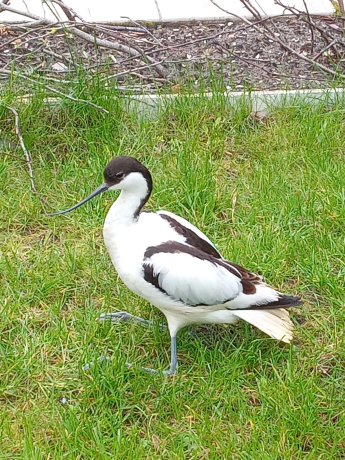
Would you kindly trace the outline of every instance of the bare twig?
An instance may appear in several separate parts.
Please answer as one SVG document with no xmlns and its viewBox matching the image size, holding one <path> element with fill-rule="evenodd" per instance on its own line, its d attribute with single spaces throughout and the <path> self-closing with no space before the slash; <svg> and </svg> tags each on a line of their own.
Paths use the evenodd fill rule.
<svg viewBox="0 0 345 460">
<path fill-rule="evenodd" d="M 77 36 L 91 43 L 96 44 L 99 46 L 103 46 L 107 48 L 116 50 L 123 53 L 129 54 L 137 58 L 140 58 L 148 61 L 151 65 L 155 67 L 157 71 L 162 77 L 167 78 L 168 76 L 168 71 L 162 66 L 156 62 L 156 60 L 147 55 L 143 52 L 140 53 L 131 46 L 127 46 L 117 43 L 111 42 L 106 40 L 99 39 L 76 28 L 72 28 L 68 30 Z"/>
<path fill-rule="evenodd" d="M 15 130 L 19 140 L 21 148 L 22 148 L 27 166 L 30 182 L 31 188 L 34 194 L 37 195 L 40 200 L 44 203 L 48 205 L 50 205 L 49 204 L 46 199 L 42 197 L 39 195 L 35 185 L 32 167 L 31 163 L 31 159 L 28 151 L 26 148 L 21 131 L 19 125 L 19 117 L 17 112 L 14 108 L 10 106 L 6 106 L 6 108 L 12 112 L 15 118 Z"/>
<path fill-rule="evenodd" d="M 345 75 L 341 73 L 333 71 L 333 70 L 299 53 L 272 33 L 270 29 L 269 29 L 264 22 L 264 26 L 265 30 L 260 30 L 255 22 L 251 22 L 247 19 L 225 9 L 219 6 L 214 0 L 210 0 L 214 5 L 223 11 L 230 15 L 238 18 L 242 21 L 250 25 L 261 34 L 267 38 L 279 44 L 280 46 L 296 56 L 301 59 L 319 68 L 325 72 L 335 77 L 339 77 L 345 79 Z M 282 5 L 280 1 L 276 0 L 276 3 Z"/>
<path fill-rule="evenodd" d="M 1 69 L 0 70 L 0 74 L 13 75 L 17 77 L 22 78 L 31 82 L 37 85 L 45 87 L 45 88 L 54 93 L 59 95 L 60 96 L 73 101 L 75 102 L 79 102 L 84 103 L 93 107 L 109 115 L 109 111 L 102 107 L 91 102 L 87 100 L 73 97 L 53 88 L 50 86 L 28 77 L 22 74 L 12 71 Z"/>
<path fill-rule="evenodd" d="M 167 78 L 169 74 L 167 70 L 162 65 L 158 64 L 155 59 L 149 56 L 145 55 L 144 51 L 139 51 L 133 48 L 133 46 L 126 46 L 119 43 L 113 42 L 106 40 L 100 39 L 79 29 L 76 27 L 69 27 L 69 32 L 79 37 L 88 42 L 98 46 L 102 46 L 109 49 L 113 49 L 123 53 L 129 54 L 136 58 L 138 58 L 146 61 L 154 66 L 159 75 L 165 78 Z M 35 20 L 41 20 L 48 25 L 56 22 L 45 18 L 42 18 L 27 11 L 23 11 L 16 9 L 4 4 L 5 3 L 0 3 L 0 11 L 8 11 L 28 17 Z"/>
<path fill-rule="evenodd" d="M 305 0 L 303 0 L 304 7 L 305 7 L 308 18 L 308 22 L 311 35 L 311 53 L 313 53 L 314 47 L 315 38 L 314 35 L 314 29 L 312 25 L 312 21 L 313 22 L 310 16 L 310 14 Z"/>
<path fill-rule="evenodd" d="M 30 30 L 18 36 L 16 36 L 0 45 L 0 49 L 5 48 L 10 44 L 15 41 L 18 40 L 20 40 L 26 36 L 32 33 L 32 31 Z"/>
<path fill-rule="evenodd" d="M 74 65 L 73 61 L 66 57 L 67 56 L 60 55 L 52 51 L 45 48 L 43 48 L 42 51 L 47 54 L 57 58 L 62 61 L 64 60 L 69 63 L 69 64 L 73 66 Z"/>
<path fill-rule="evenodd" d="M 154 0 L 156 7 L 158 12 L 159 20 L 162 21 L 162 16 L 159 5 L 158 6 L 158 1 L 156 0 Z"/>
<path fill-rule="evenodd" d="M 26 59 L 31 55 L 35 54 L 41 50 L 44 45 L 42 45 L 32 50 L 28 50 L 30 51 L 28 54 L 24 55 L 20 55 L 16 57 L 6 64 L 3 68 L 3 70 L 7 68 L 5 67 L 9 67 L 16 62 L 17 62 L 24 58 Z"/>
<path fill-rule="evenodd" d="M 60 75 L 54 75 L 55 71 L 60 71 L 56 65 L 50 66 L 57 61 L 40 55 L 34 56 L 38 50 L 38 42 L 46 38 L 43 52 L 66 64 L 61 70 L 61 74 L 71 73 L 71 79 L 78 78 L 78 70 L 101 74 L 101 78 L 118 78 L 126 92 L 129 84 L 134 91 L 136 77 L 144 78 L 160 85 L 168 79 L 153 69 L 161 65 L 172 79 L 177 77 L 182 80 L 189 69 L 195 78 L 197 86 L 199 79 L 199 67 L 203 73 L 207 72 L 206 63 L 212 66 L 216 62 L 215 72 L 224 65 L 224 77 L 227 81 L 232 73 L 239 84 L 247 71 L 255 77 L 254 84 L 259 84 L 261 89 L 264 80 L 269 80 L 273 86 L 281 83 L 279 79 L 271 79 L 280 76 L 289 80 L 296 86 L 308 86 L 308 83 L 297 82 L 296 78 L 309 81 L 305 75 L 315 74 L 319 83 L 331 75 L 345 74 L 343 68 L 345 64 L 341 47 L 345 47 L 345 40 L 342 36 L 344 31 L 340 21 L 329 17 L 311 14 L 306 5 L 307 0 L 300 9 L 288 6 L 285 15 L 279 14 L 270 19 L 260 5 L 260 0 L 240 0 L 242 4 L 256 18 L 249 21 L 237 16 L 241 21 L 228 24 L 217 24 L 217 31 L 213 27 L 193 25 L 190 33 L 172 34 L 170 27 L 160 34 L 126 16 L 127 24 L 139 27 L 114 26 L 110 23 L 96 23 L 79 20 L 68 5 L 69 0 L 43 0 L 48 4 L 55 15 L 54 22 L 44 20 L 38 30 L 32 29 L 31 37 L 26 37 L 28 29 L 12 34 L 1 41 L 7 48 L 5 53 L 0 53 L 0 65 L 8 69 L 12 62 L 23 68 L 24 57 L 29 57 L 25 64 L 29 69 L 45 75 L 44 79 L 38 78 L 36 84 L 50 84 L 53 88 L 64 92 L 63 86 L 64 80 Z M 304 64 L 299 64 L 287 75 L 283 73 L 287 63 L 285 58 L 290 54 L 289 61 L 304 60 Z M 231 53 L 235 67 L 231 70 L 231 63 L 218 48 Z M 56 86 L 48 81 L 50 76 L 60 80 L 61 85 Z M 261 41 L 251 49 L 250 44 L 244 37 L 256 42 Z M 73 58 L 73 52 L 77 44 L 81 52 Z M 66 13 L 69 20 L 58 20 L 58 11 L 64 19 Z M 124 82 L 124 76 L 130 74 L 130 83 Z M 277 21 L 278 18 L 285 17 L 293 18 L 286 21 Z M 28 19 L 32 24 L 36 22 L 30 13 Z M 55 48 L 56 42 L 63 47 L 61 51 Z M 232 16 L 237 17 L 225 8 L 219 7 Z M 284 8 L 284 0 L 275 1 Z M 248 34 L 238 35 L 246 29 L 250 29 Z M 70 42 L 71 34 L 75 35 L 76 41 Z M 60 9 L 61 3 L 66 8 L 63 14 Z M 5 6 L 0 0 L 0 10 Z M 58 29 L 63 29 L 63 33 L 56 33 Z M 268 65 L 263 64 L 265 56 Z M 30 77 L 32 73 L 22 72 Z M 66 43 L 62 43 L 61 38 L 65 38 Z M 100 47 L 99 52 L 93 46 Z M 218 42 L 220 36 L 225 37 Z M 198 68 L 195 63 L 201 64 Z M 67 47 L 70 54 L 66 53 Z M 217 6 L 217 0 L 213 2 Z"/>
<path fill-rule="evenodd" d="M 45 24 L 45 22 L 41 20 L 36 20 L 38 21 L 25 21 L 27 22 L 19 21 L 3 21 L 0 23 L 6 26 L 11 30 L 24 30 L 35 28 Z"/>
<path fill-rule="evenodd" d="M 19 40 L 23 38 L 28 35 L 32 34 L 32 29 L 31 31 L 29 27 L 29 30 L 18 36 L 16 36 L 0 45 L 0 49 L 7 47 L 10 44 L 17 40 Z M 39 30 L 43 30 L 47 28 L 47 26 L 46 24 L 42 26 L 44 27 L 40 27 Z M 49 25 L 49 27 L 52 27 L 56 25 L 56 23 L 51 24 L 53 25 Z M 30 42 L 30 39 L 29 40 Z"/>
<path fill-rule="evenodd" d="M 66 16 L 70 21 L 75 22 L 77 17 L 80 21 L 84 22 L 84 21 L 80 15 L 75 12 L 72 8 L 68 6 L 61 0 L 51 0 L 51 2 L 57 4 L 62 10 Z"/>
<path fill-rule="evenodd" d="M 8 2 L 5 3 L 4 1 L 2 2 L 0 2 L 0 12 L 5 11 L 14 12 L 12 13 L 18 14 L 22 16 L 28 17 L 36 21 L 40 20 L 44 21 L 44 23 L 48 24 L 50 21 L 48 19 L 42 18 L 29 12 L 30 11 L 25 11 L 16 9 L 8 5 Z"/>
<path fill-rule="evenodd" d="M 252 15 L 256 20 L 260 20 L 262 19 L 260 14 L 256 8 L 251 4 L 250 0 L 240 0 L 241 2 L 244 6 Z"/>
<path fill-rule="evenodd" d="M 1 154 L 8 156 L 17 160 L 18 161 L 20 161 L 26 163 L 26 160 L 16 155 L 11 154 L 5 151 L 1 151 Z"/>
<path fill-rule="evenodd" d="M 16 29 L 16 28 L 20 29 L 35 28 L 41 25 L 45 25 L 46 24 L 44 19 L 36 21 L 3 21 L 0 23 L 4 25 L 11 29 Z M 142 28 L 137 27 L 123 26 L 113 25 L 113 23 L 109 23 L 105 21 L 101 23 L 104 27 L 106 29 L 131 32 L 141 32 Z M 75 25 L 75 22 L 67 21 L 61 21 L 61 20 L 55 23 L 68 26 L 67 25 L 71 24 Z M 83 23 L 89 27 L 94 27 L 100 24 L 96 22 L 88 22 L 84 21 Z"/>
<path fill-rule="evenodd" d="M 126 42 L 128 46 L 125 46 L 118 43 L 100 39 L 92 35 L 73 27 L 70 30 L 73 34 L 78 36 L 83 39 L 99 46 L 104 46 L 108 48 L 134 55 L 136 57 L 140 57 L 151 64 L 154 65 L 157 71 L 161 76 L 166 78 L 168 74 L 165 68 L 156 62 L 153 58 L 146 56 L 144 52 L 138 47 L 133 45 L 133 43 L 128 44 L 128 40 L 125 40 L 124 37 L 117 37 Z M 53 2 L 58 4 L 63 10 L 69 20 L 75 20 L 76 15 L 84 24 L 83 19 L 74 12 L 71 8 L 64 4 L 62 0 L 50 0 Z"/>
<path fill-rule="evenodd" d="M 326 44 L 327 46 L 330 42 L 329 39 L 333 40 L 333 37 L 326 31 L 321 27 L 316 24 L 312 19 L 312 15 L 309 14 L 307 19 L 305 16 L 305 13 L 295 7 L 291 7 L 287 5 L 283 4 L 281 0 L 275 0 L 275 3 L 291 13 L 296 16 L 301 18 L 302 21 L 306 23 L 314 30 L 318 31 L 321 36 Z M 336 55 L 339 56 L 337 49 L 333 45 L 333 49 Z M 337 39 L 338 44 L 345 45 L 340 39 Z"/>
<path fill-rule="evenodd" d="M 145 26 L 131 19 L 130 17 L 126 16 L 121 16 L 121 18 L 127 19 L 131 22 L 136 25 L 147 34 L 155 41 L 160 44 L 160 42 Z"/>
<path fill-rule="evenodd" d="M 200 37 L 200 38 L 183 43 L 176 45 L 172 45 L 161 48 L 157 48 L 150 50 L 146 51 L 146 55 L 156 54 L 156 53 L 168 50 L 174 50 L 196 44 L 197 43 L 210 41 L 217 37 L 227 34 L 229 34 L 229 30 L 223 30 L 212 35 Z M 249 25 L 236 29 L 236 33 L 243 31 L 248 30 L 246 29 L 253 27 L 251 22 Z M 120 65 L 125 63 L 133 60 L 133 56 L 120 61 Z M 255 24 L 260 24 L 270 19 L 268 18 L 264 18 Z M 165 61 L 168 62 L 170 61 Z"/>
<path fill-rule="evenodd" d="M 151 67 L 150 65 L 146 65 L 144 66 L 139 67 L 132 69 L 131 69 L 124 71 L 118 73 L 113 75 L 110 75 L 103 79 L 104 80 L 108 79 L 109 78 L 113 78 L 121 76 L 132 72 L 135 71 L 142 70 Z M 160 60 L 162 61 L 158 61 L 159 64 L 164 62 L 166 60 L 164 59 Z"/>
<path fill-rule="evenodd" d="M 323 49 L 313 57 L 314 62 L 315 61 L 325 52 L 330 48 L 334 46 L 337 42 L 337 40 L 334 40 L 330 43 Z"/>
</svg>

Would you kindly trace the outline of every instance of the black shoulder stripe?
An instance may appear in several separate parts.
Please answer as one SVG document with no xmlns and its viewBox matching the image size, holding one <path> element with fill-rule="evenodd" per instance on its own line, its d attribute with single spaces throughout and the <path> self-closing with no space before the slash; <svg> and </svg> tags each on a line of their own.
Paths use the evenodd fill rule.
<svg viewBox="0 0 345 460">
<path fill-rule="evenodd" d="M 198 249 L 203 252 L 212 256 L 218 259 L 222 258 L 217 250 L 209 243 L 205 240 L 200 237 L 192 230 L 184 226 L 175 219 L 168 215 L 163 214 L 159 214 L 161 218 L 165 220 L 169 223 L 171 227 L 173 227 L 175 231 L 186 238 L 186 243 Z"/>
<path fill-rule="evenodd" d="M 236 268 L 232 267 L 230 263 L 214 257 L 195 247 L 190 246 L 174 241 L 169 241 L 156 246 L 152 246 L 147 248 L 145 252 L 144 257 L 146 260 L 151 258 L 154 254 L 163 253 L 169 253 L 173 254 L 178 253 L 183 253 L 188 254 L 201 260 L 204 260 L 210 262 L 216 266 L 221 266 L 237 277 L 242 278 L 239 272 Z"/>
</svg>

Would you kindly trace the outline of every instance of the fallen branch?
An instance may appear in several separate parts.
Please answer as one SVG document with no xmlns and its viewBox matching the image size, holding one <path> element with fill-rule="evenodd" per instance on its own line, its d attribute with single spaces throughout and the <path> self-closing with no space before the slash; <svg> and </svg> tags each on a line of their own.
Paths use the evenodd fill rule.
<svg viewBox="0 0 345 460">
<path fill-rule="evenodd" d="M 44 203 L 49 206 L 49 204 L 47 200 L 39 195 L 35 185 L 32 166 L 31 163 L 31 159 L 28 151 L 26 148 L 21 131 L 19 125 L 19 116 L 17 112 L 14 108 L 10 106 L 6 106 L 7 109 L 12 112 L 15 118 L 15 130 L 19 140 L 21 148 L 22 148 L 27 166 L 32 192 Z"/>
<path fill-rule="evenodd" d="M 172 45 L 161 48 L 146 51 L 146 55 L 156 54 L 156 53 L 169 50 L 175 50 L 198 43 L 203 42 L 207 42 L 212 40 L 217 37 L 224 35 L 229 34 L 229 30 L 224 30 L 208 36 L 204 36 L 197 39 L 176 45 Z M 247 30 L 248 28 L 252 27 L 252 23 L 249 25 L 236 29 L 236 33 Z M 124 64 L 124 63 L 132 61 L 133 57 L 127 58 L 121 61 L 120 64 Z M 270 19 L 268 18 L 264 18 L 256 23 L 257 25 Z"/>
<path fill-rule="evenodd" d="M 23 30 L 32 29 L 40 26 L 45 24 L 44 20 L 39 20 L 35 21 L 2 21 L 1 24 L 5 26 L 7 26 L 11 28 L 11 30 Z"/>
<path fill-rule="evenodd" d="M 155 67 L 160 76 L 167 78 L 169 74 L 167 70 L 160 64 L 158 64 L 156 60 L 147 55 L 143 52 L 139 52 L 132 47 L 120 44 L 97 38 L 78 29 L 74 28 L 70 28 L 69 31 L 75 35 L 81 38 L 90 43 L 105 47 L 109 49 L 113 49 L 120 52 L 129 54 L 136 58 L 140 58 L 148 61 L 151 65 Z"/>
<path fill-rule="evenodd" d="M 339 19 L 312 14 L 301 5 L 301 12 L 294 7 L 270 19 L 257 0 L 239 0 L 260 20 L 240 21 L 222 22 L 217 24 L 191 24 L 188 31 L 185 26 L 178 30 L 172 25 L 156 30 L 128 18 L 130 27 L 116 26 L 109 22 L 97 23 L 79 20 L 71 8 L 64 4 L 70 0 L 45 0 L 56 16 L 39 27 L 21 30 L 15 33 L 11 32 L 11 25 L 2 27 L 3 38 L 0 45 L 0 67 L 9 70 L 13 69 L 36 80 L 36 84 L 47 84 L 63 93 L 68 80 L 78 81 L 80 75 L 99 75 L 102 80 L 118 78 L 118 89 L 126 91 L 130 88 L 134 91 L 154 91 L 168 81 L 154 67 L 162 66 L 167 72 L 170 81 L 182 85 L 191 78 L 195 78 L 195 89 L 199 89 L 202 79 L 206 78 L 206 85 L 210 88 L 208 76 L 220 74 L 229 87 L 248 85 L 262 89 L 267 84 L 277 88 L 286 83 L 294 87 L 310 87 L 313 75 L 318 85 L 322 85 L 331 76 L 345 73 L 343 26 Z M 27 25 L 36 22 L 30 13 Z M 76 95 L 71 91 L 67 91 L 67 99 Z M 60 8 L 63 3 L 65 10 L 64 14 Z M 0 73 L 0 80 L 7 75 Z M 284 0 L 275 0 L 283 5 Z M 84 33 L 89 38 L 79 37 Z M 230 15 L 237 16 L 223 8 Z M 156 63 L 151 65 L 150 58 Z M 44 41 L 45 47 L 39 47 Z M 0 9 L 4 6 L 0 1 Z M 137 82 L 141 79 L 142 86 Z"/>
<path fill-rule="evenodd" d="M 150 64 L 155 67 L 160 76 L 166 78 L 169 76 L 169 72 L 162 65 L 157 63 L 152 57 L 145 55 L 144 51 L 139 51 L 132 46 L 128 46 L 106 40 L 100 39 L 73 26 L 68 28 L 68 31 L 74 35 L 92 44 L 110 49 L 113 49 L 122 53 L 130 54 L 132 56 L 146 61 Z M 53 26 L 56 22 L 33 14 L 27 11 L 22 11 L 0 2 L 0 11 L 7 11 L 28 17 L 36 21 L 41 21 L 45 24 Z M 80 24 L 84 26 L 88 24 L 84 23 Z M 69 8 L 65 4 L 64 7 Z"/>
</svg>

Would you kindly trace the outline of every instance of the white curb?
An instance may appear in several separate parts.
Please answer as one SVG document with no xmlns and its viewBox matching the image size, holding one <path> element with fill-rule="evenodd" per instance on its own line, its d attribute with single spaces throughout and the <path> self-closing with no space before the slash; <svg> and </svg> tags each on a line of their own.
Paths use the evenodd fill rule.
<svg viewBox="0 0 345 460">
<path fill-rule="evenodd" d="M 159 110 L 164 109 L 168 102 L 179 97 L 188 97 L 193 98 L 204 97 L 209 98 L 221 96 L 226 98 L 230 106 L 235 105 L 240 101 L 247 104 L 251 104 L 252 112 L 263 112 L 267 111 L 269 107 L 296 104 L 300 104 L 302 101 L 306 103 L 316 103 L 321 100 L 325 101 L 334 102 L 344 95 L 345 89 L 341 88 L 335 89 L 294 90 L 286 91 L 254 91 L 246 93 L 242 92 L 226 92 L 217 94 L 211 93 L 184 95 L 177 94 L 157 95 L 143 95 L 131 96 L 128 101 L 128 110 L 134 110 L 143 115 L 151 117 L 156 116 Z"/>
</svg>

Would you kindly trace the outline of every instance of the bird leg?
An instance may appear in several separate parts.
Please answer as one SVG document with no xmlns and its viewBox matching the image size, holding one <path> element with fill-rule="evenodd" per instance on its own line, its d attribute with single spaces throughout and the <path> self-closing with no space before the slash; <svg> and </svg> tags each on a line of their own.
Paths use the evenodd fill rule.
<svg viewBox="0 0 345 460">
<path fill-rule="evenodd" d="M 131 321 L 141 325 L 146 326 L 153 327 L 154 323 L 152 321 L 146 320 L 123 311 L 112 313 L 104 313 L 99 316 L 98 321 L 104 321 L 108 320 L 112 322 L 121 321 L 127 322 Z M 171 337 L 171 360 L 170 369 L 163 371 L 163 375 L 176 375 L 177 371 L 177 349 L 176 336 Z M 139 367 L 137 368 L 149 374 L 155 374 L 159 372 L 154 369 L 145 367 Z M 81 368 L 85 371 L 90 370 L 88 369 L 96 363 L 92 362 L 85 365 Z M 109 360 L 109 357 L 105 356 L 101 356 L 96 361 L 100 362 Z M 136 367 L 132 363 L 125 362 L 126 367 L 131 368 Z M 166 325 L 160 324 L 160 327 L 166 328 Z"/>
<path fill-rule="evenodd" d="M 112 322 L 120 321 L 129 322 L 129 321 L 145 326 L 153 327 L 154 325 L 153 321 L 143 319 L 139 317 L 135 316 L 123 311 L 119 311 L 121 312 L 109 313 L 104 313 L 99 316 L 98 321 L 104 321 L 108 320 Z M 160 323 L 160 327 L 165 328 L 166 328 L 166 326 Z"/>
<path fill-rule="evenodd" d="M 178 367 L 177 358 L 177 347 L 176 336 L 172 337 L 171 338 L 171 360 L 170 369 L 163 371 L 164 376 L 165 375 L 170 375 L 172 376 L 177 374 L 177 365 Z M 139 367 L 137 368 L 144 372 L 150 374 L 155 374 L 159 373 L 159 371 L 152 368 L 143 367 Z M 130 363 L 126 362 L 126 366 L 129 368 L 135 367 Z"/>
<path fill-rule="evenodd" d="M 172 337 L 171 338 L 171 360 L 170 369 L 168 370 L 163 371 L 163 374 L 166 375 L 176 375 L 177 373 L 177 365 L 178 367 L 177 358 L 177 345 L 176 336 Z"/>
<path fill-rule="evenodd" d="M 177 365 L 178 367 L 177 358 L 177 347 L 176 336 L 171 337 L 171 360 L 170 369 L 163 371 L 163 375 L 170 375 L 172 376 L 177 374 Z M 156 369 L 138 366 L 138 369 L 146 373 L 151 374 L 155 374 L 160 373 Z M 82 367 L 83 371 L 89 370 L 91 366 L 92 366 L 96 363 L 90 362 Z M 98 363 L 110 360 L 108 356 L 102 356 L 97 359 Z M 125 365 L 129 368 L 137 367 L 130 363 L 126 362 Z"/>
</svg>

